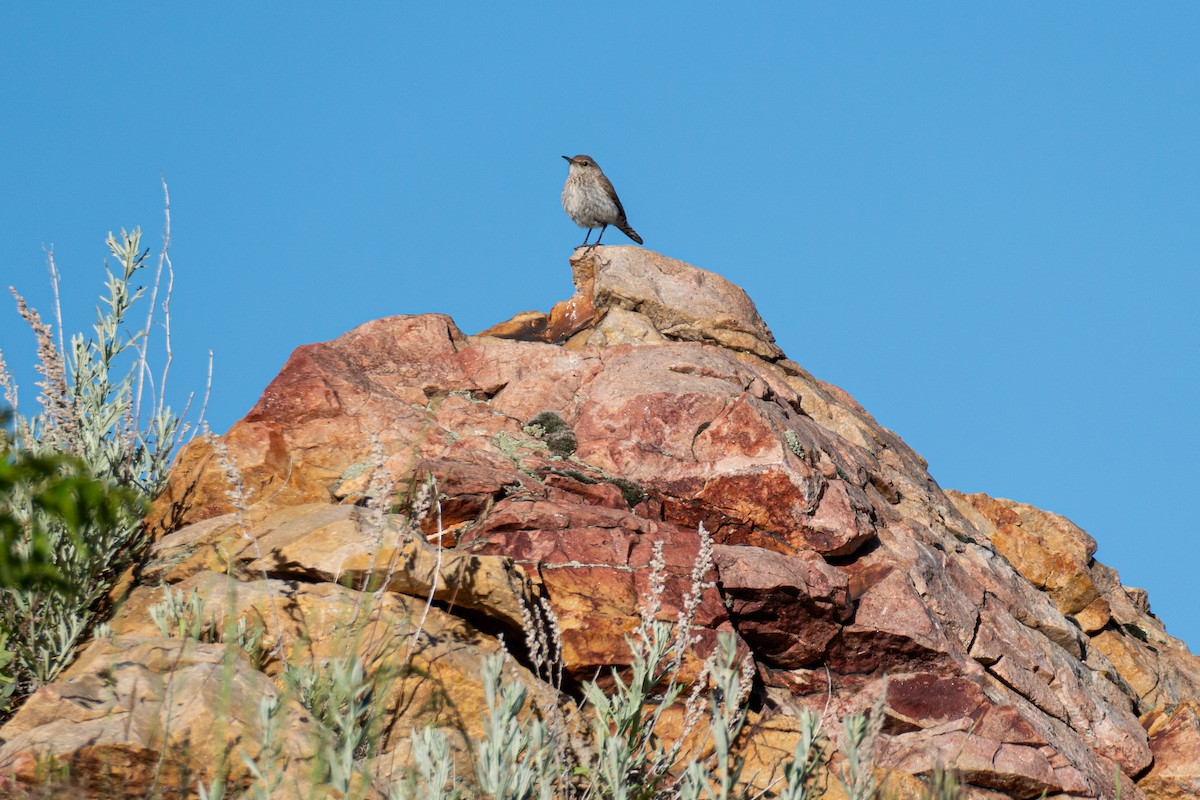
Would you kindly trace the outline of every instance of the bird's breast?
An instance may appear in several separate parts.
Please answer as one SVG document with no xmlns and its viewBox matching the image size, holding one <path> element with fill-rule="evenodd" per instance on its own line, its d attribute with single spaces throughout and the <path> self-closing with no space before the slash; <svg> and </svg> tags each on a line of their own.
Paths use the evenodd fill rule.
<svg viewBox="0 0 1200 800">
<path fill-rule="evenodd" d="M 614 223 L 618 216 L 617 206 L 602 185 L 589 181 L 577 181 L 569 178 L 564 186 L 562 194 L 562 206 L 570 218 L 582 227 L 593 228 Z"/>
</svg>

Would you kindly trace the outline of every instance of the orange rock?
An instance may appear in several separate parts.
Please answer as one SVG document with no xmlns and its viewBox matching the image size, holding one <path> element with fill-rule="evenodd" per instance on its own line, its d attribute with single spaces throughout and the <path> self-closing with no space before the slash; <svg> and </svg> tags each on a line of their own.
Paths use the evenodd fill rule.
<svg viewBox="0 0 1200 800">
<path fill-rule="evenodd" d="M 1094 560 L 1095 541 L 1067 520 L 1020 503 L 941 490 L 922 458 L 845 393 L 785 358 L 745 292 L 719 276 L 640 248 L 596 247 L 572 257 L 576 294 L 547 313 L 525 312 L 476 336 L 466 336 L 444 315 L 397 316 L 369 322 L 331 341 L 298 347 L 247 416 L 223 435 L 185 447 L 149 519 L 156 544 L 111 624 L 114 640 L 94 643 L 65 680 L 40 690 L 1 730 L 0 763 L 28 782 L 36 744 L 81 761 L 97 782 L 139 784 L 164 747 L 145 732 L 153 717 L 130 695 L 105 689 L 105 670 L 146 677 L 146 698 L 170 684 L 206 698 L 202 677 L 223 650 L 160 639 L 148 611 L 172 589 L 198 595 L 215 616 L 262 626 L 268 651 L 261 665 L 239 660 L 236 720 L 256 719 L 252 695 L 279 691 L 284 664 L 313 664 L 352 653 L 398 677 L 380 692 L 383 754 L 365 768 L 383 788 L 406 764 L 408 728 L 429 723 L 450 731 L 460 760 L 479 731 L 481 658 L 499 650 L 501 634 L 522 659 L 523 626 L 544 637 L 549 614 L 558 618 L 567 684 L 630 665 L 629 644 L 649 594 L 656 545 L 665 561 L 657 618 L 674 622 L 695 588 L 696 609 L 683 678 L 695 680 L 720 631 L 735 632 L 756 663 L 760 709 L 742 744 L 755 769 L 743 777 L 759 789 L 768 786 L 797 735 L 788 715 L 807 707 L 835 720 L 886 698 L 875 764 L 900 796 L 919 796 L 920 780 L 940 765 L 958 769 L 969 798 L 1112 798 L 1119 780 L 1124 800 L 1186 796 L 1200 694 L 1200 662 L 1153 617 L 1144 593 L 1121 586 L 1115 572 Z M 228 744 L 201 715 L 172 718 L 173 734 L 219 748 Z M 566 700 L 525 664 L 513 672 L 541 701 Z M 715 563 L 692 586 L 702 524 L 713 536 Z M 251 720 L 236 730 L 246 743 L 258 735 Z M 676 709 L 662 719 L 665 736 L 680 719 Z"/>
<path fill-rule="evenodd" d="M 1154 752 L 1155 762 L 1148 774 L 1139 781 L 1139 786 L 1151 800 L 1182 800 L 1200 796 L 1200 704 L 1189 700 L 1170 714 L 1164 713 L 1156 714 L 1149 728 L 1151 748 Z"/>
<path fill-rule="evenodd" d="M 1091 605 L 1100 596 L 1088 569 L 1096 549 L 1095 540 L 1064 518 L 1021 503 L 989 497 L 983 494 L 963 495 L 951 491 L 950 498 L 970 504 L 990 525 L 984 532 L 996 548 L 1032 583 L 1049 594 L 1064 615 L 1074 615 Z"/>
</svg>

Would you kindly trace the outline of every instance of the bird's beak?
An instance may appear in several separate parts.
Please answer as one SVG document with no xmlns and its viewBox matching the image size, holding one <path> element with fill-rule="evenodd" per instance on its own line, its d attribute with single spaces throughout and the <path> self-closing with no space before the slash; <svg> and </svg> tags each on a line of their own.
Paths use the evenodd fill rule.
<svg viewBox="0 0 1200 800">
<path fill-rule="evenodd" d="M 569 162 L 572 162 L 572 158 L 564 155 L 561 157 Z"/>
</svg>

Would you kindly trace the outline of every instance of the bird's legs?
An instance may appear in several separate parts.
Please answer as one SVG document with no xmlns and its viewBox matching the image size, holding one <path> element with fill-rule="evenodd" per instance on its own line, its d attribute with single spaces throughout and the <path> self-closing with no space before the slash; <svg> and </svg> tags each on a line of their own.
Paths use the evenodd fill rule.
<svg viewBox="0 0 1200 800">
<path fill-rule="evenodd" d="M 583 243 L 579 246 L 591 249 L 600 243 L 600 237 L 604 236 L 604 231 L 608 229 L 608 225 L 606 224 L 600 227 L 600 236 L 595 236 L 596 240 L 589 245 L 588 240 L 592 236 L 592 232 L 596 228 L 588 228 L 588 235 L 583 237 Z"/>
<path fill-rule="evenodd" d="M 603 235 L 607 227 L 607 224 L 603 224 L 599 235 L 597 239 L 593 244 L 592 247 L 598 246 Z"/>
</svg>

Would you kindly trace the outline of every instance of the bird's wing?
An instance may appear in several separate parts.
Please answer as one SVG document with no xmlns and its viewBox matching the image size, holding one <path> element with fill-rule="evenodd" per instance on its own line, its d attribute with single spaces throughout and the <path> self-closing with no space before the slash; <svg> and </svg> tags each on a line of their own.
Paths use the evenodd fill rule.
<svg viewBox="0 0 1200 800">
<path fill-rule="evenodd" d="M 621 219 L 625 221 L 626 215 L 620 200 L 610 180 L 602 172 L 600 176 L 603 186 L 613 200 L 617 208 L 618 213 Z"/>
</svg>

